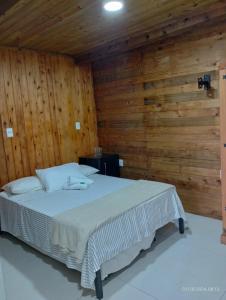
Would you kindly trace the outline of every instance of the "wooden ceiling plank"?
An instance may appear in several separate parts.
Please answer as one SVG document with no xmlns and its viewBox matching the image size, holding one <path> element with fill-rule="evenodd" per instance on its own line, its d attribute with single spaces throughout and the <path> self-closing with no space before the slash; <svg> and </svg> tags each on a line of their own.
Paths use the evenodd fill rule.
<svg viewBox="0 0 226 300">
<path fill-rule="evenodd" d="M 57 32 L 56 37 L 59 38 L 60 32 L 59 31 L 59 27 L 57 31 L 55 29 L 55 32 Z M 61 24 L 60 26 L 62 27 Z M 89 25 L 88 23 L 87 25 Z M 48 28 L 47 30 L 49 30 Z M 75 17 L 75 16 L 74 15 L 74 17 Z M 77 17 L 77 16 L 76 15 L 76 17 Z M 35 24 L 34 23 L 34 25 L 35 25 Z M 68 25 L 68 24 L 67 23 L 67 25 Z M 67 28 L 67 30 L 68 30 L 68 29 Z M 45 33 L 46 33 L 46 32 L 45 31 Z"/>
<path fill-rule="evenodd" d="M 162 39 L 168 38 L 171 36 L 180 34 L 187 30 L 196 28 L 198 30 L 204 30 L 203 25 L 210 27 L 225 20 L 226 16 L 226 3 L 214 10 L 210 8 L 207 12 L 200 14 L 196 16 L 187 16 L 186 18 L 183 16 L 177 19 L 172 22 L 165 22 L 165 26 L 149 31 L 148 30 L 144 33 L 138 33 L 137 35 L 127 39 L 126 38 L 113 41 L 110 43 L 106 44 L 102 47 L 98 47 L 90 52 L 77 57 L 77 60 L 83 61 L 95 59 L 99 59 L 102 57 L 115 54 L 121 52 L 121 53 L 144 46 Z"/>
<path fill-rule="evenodd" d="M 41 5 L 40 0 L 34 1 L 36 2 L 29 0 L 21 0 L 21 1 L 17 3 L 19 4 L 14 6 L 4 15 L 0 16 L 0 33 L 2 33 L 11 28 L 12 29 L 21 25 L 25 20 L 26 22 L 26 17 L 31 14 L 34 10 L 34 8 L 38 9 L 40 5 Z M 21 23 L 18 22 L 21 21 Z"/>
<path fill-rule="evenodd" d="M 43 31 L 41 30 L 42 33 L 38 32 L 29 36 L 24 38 L 23 41 L 22 46 L 25 47 L 45 49 L 45 43 L 47 44 L 47 48 L 49 51 L 49 44 L 54 45 L 53 47 L 55 49 L 55 44 L 59 44 L 61 49 L 60 53 L 62 50 L 62 45 L 67 46 L 68 41 L 72 41 L 74 45 L 78 44 L 80 39 L 84 36 L 83 32 L 76 31 L 76 28 L 80 27 L 80 25 L 71 26 L 71 33 L 69 30 L 69 25 L 71 21 L 75 18 L 74 14 L 70 14 L 67 18 L 63 19 L 60 23 L 55 24 L 51 24 L 51 26 L 48 26 L 47 25 L 45 29 L 43 25 Z M 47 26 L 49 28 L 54 28 L 53 33 L 49 32 L 47 28 L 46 30 Z M 39 36 L 49 37 L 43 39 Z M 58 50 L 54 49 L 54 52 Z M 61 29 L 62 27 L 62 30 L 58 30 Z M 64 42 L 67 41 L 66 43 Z"/>
<path fill-rule="evenodd" d="M 151 28 L 149 27 L 150 23 L 150 17 L 152 18 L 152 22 L 155 24 L 161 23 L 164 19 L 167 20 L 177 18 L 182 14 L 189 15 L 190 13 L 194 13 L 198 11 L 201 11 L 207 7 L 211 5 L 216 3 L 218 1 L 206 0 L 202 0 L 196 1 L 198 0 L 194 1 L 184 1 L 180 3 L 178 1 L 172 2 L 174 1 L 169 1 L 169 5 L 163 4 L 163 8 L 164 9 L 160 10 L 153 11 L 153 16 L 149 16 L 146 12 L 146 14 L 142 16 L 141 15 L 142 21 L 139 28 L 141 31 L 146 29 L 147 28 Z M 134 24 L 130 26 L 131 33 L 137 32 L 137 25 L 135 22 Z M 146 11 L 148 11 L 147 9 L 146 7 Z"/>
<path fill-rule="evenodd" d="M 15 5 L 21 0 L 0 0 L 0 15 L 3 15 L 4 14 Z"/>
<path fill-rule="evenodd" d="M 20 24 L 15 33 L 16 34 L 20 33 L 20 40 L 23 41 L 23 47 L 25 40 L 33 39 L 37 36 L 43 36 L 42 32 L 57 24 L 63 24 L 65 19 L 68 19 L 68 17 L 73 17 L 77 11 L 81 10 L 80 6 L 76 5 L 74 1 L 70 1 L 70 5 L 66 5 L 65 0 L 59 0 L 51 3 L 44 1 L 47 6 L 42 6 L 35 15 L 31 12 L 29 16 L 25 20 L 25 22 Z M 9 40 L 8 44 L 12 45 L 15 38 L 12 36 L 8 37 L 8 32 L 4 32 L 4 36 L 0 35 L 2 42 L 4 42 L 4 38 Z M 0 31 L 1 33 L 1 26 Z"/>
<path fill-rule="evenodd" d="M 32 44 L 27 43 L 23 46 L 32 47 L 36 47 L 48 49 L 50 43 L 54 45 L 59 44 L 63 42 L 59 37 L 65 34 L 65 26 L 67 29 L 67 36 L 71 38 L 71 44 L 75 46 L 75 42 L 78 46 L 80 44 L 92 47 L 97 44 L 97 40 L 101 39 L 100 44 L 105 43 L 113 39 L 117 38 L 119 34 L 123 34 L 120 29 L 121 23 L 117 21 L 117 24 L 110 24 L 112 29 L 109 35 L 109 27 L 103 25 L 100 29 L 102 30 L 97 30 L 95 26 L 90 26 L 94 22 L 92 18 L 88 19 L 84 18 L 84 21 L 79 22 L 81 25 L 85 20 L 87 28 L 92 27 L 88 32 L 84 31 L 80 33 L 76 31 L 74 24 L 70 23 L 70 21 L 62 26 L 57 24 L 54 28 L 47 29 L 43 34 L 51 37 L 43 41 L 37 45 L 35 42 Z M 152 9 L 150 13 L 149 12 L 150 17 L 148 17 L 150 25 L 150 21 L 152 27 L 156 22 L 160 22 L 162 19 L 167 18 L 169 14 L 171 18 L 172 11 L 177 11 L 178 1 L 169 1 L 163 7 L 164 15 L 163 17 L 162 12 L 158 14 L 156 10 Z M 197 9 L 197 6 L 194 7 L 194 4 L 188 1 L 182 2 L 187 4 L 183 6 L 179 6 L 179 11 L 185 9 L 188 11 L 192 7 Z M 212 0 L 208 0 L 204 1 L 201 1 L 202 5 L 206 5 L 213 2 Z M 134 30 L 138 31 L 139 28 L 136 23 Z M 131 32 L 127 29 L 126 33 L 128 34 Z M 124 16 L 123 20 L 126 22 L 126 17 Z M 87 41 L 91 40 L 90 45 Z M 146 16 L 148 10 L 146 8 Z M 64 43 L 66 48 L 68 46 Z M 90 25 L 87 21 L 91 22 Z M 139 23 L 143 23 L 143 20 Z M 55 34 L 52 33 L 55 31 Z M 80 36 L 81 42 L 79 39 Z M 199 1 L 196 2 L 199 3 Z"/>
<path fill-rule="evenodd" d="M 17 3 L 8 10 L 5 15 L 0 16 L 0 46 L 15 46 L 23 48 L 29 48 L 73 55 L 80 58 L 101 58 L 103 52 L 108 55 L 130 50 L 186 31 L 202 24 L 208 19 L 212 21 L 218 18 L 220 21 L 222 17 L 226 12 L 226 7 L 222 8 L 226 1 L 219 0 L 194 0 L 190 1 L 184 0 L 125 0 L 125 9 L 120 13 L 113 15 L 105 13 L 102 9 L 102 2 L 98 0 L 82 0 L 78 1 L 70 0 L 18 0 Z M 12 3 L 17 0 L 8 0 Z"/>
<path fill-rule="evenodd" d="M 29 3 L 24 7 L 22 7 L 11 17 L 7 19 L 1 24 L 0 25 L 0 35 L 1 43 L 6 43 L 12 39 L 12 33 L 18 32 L 16 33 L 21 33 L 23 29 L 28 27 L 29 25 L 29 21 L 31 21 L 30 26 L 35 27 L 35 20 L 41 16 L 41 14 L 49 10 L 49 2 L 44 0 L 37 0 L 30 3 Z"/>
<path fill-rule="evenodd" d="M 19 0 L 15 5 L 11 6 L 11 8 L 7 10 L 4 14 L 0 15 L 0 25 L 6 21 L 6 20 L 15 16 L 22 7 L 24 8 L 31 0 Z"/>
<path fill-rule="evenodd" d="M 69 41 L 65 46 L 64 51 L 70 54 L 76 53 L 75 52 L 75 50 L 77 50 L 77 53 L 82 52 L 84 52 L 84 47 L 79 49 L 77 45 L 76 49 L 75 48 L 75 42 L 70 41 L 72 42 L 70 43 Z M 83 35 L 83 40 L 81 44 L 83 45 L 85 44 L 87 48 L 93 48 L 93 46 L 97 43 L 96 40 L 99 39 L 100 41 L 100 36 L 99 38 L 96 36 L 92 37 L 94 38 L 93 42 L 89 43 L 86 41 L 84 41 L 84 33 Z M 105 38 L 106 35 L 103 36 L 102 44 L 108 43 L 107 42 Z M 69 47 L 71 43 L 71 48 L 67 47 L 67 44 Z M 48 44 L 44 45 L 47 47 L 48 47 Z M 111 38 L 112 39 L 113 39 L 112 35 Z M 56 46 L 55 43 L 54 46 Z M 79 45 L 79 40 L 78 43 Z M 101 41 L 100 42 L 101 44 Z M 59 42 L 58 43 L 59 45 Z"/>
</svg>

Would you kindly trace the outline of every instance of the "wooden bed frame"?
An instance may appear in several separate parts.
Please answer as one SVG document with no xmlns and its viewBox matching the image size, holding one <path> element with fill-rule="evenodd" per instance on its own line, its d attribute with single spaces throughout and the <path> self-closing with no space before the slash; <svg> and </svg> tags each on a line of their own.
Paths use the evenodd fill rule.
<svg viewBox="0 0 226 300">
<path fill-rule="evenodd" d="M 99 300 L 103 299 L 103 287 L 102 283 L 103 283 L 101 275 L 101 270 L 98 270 L 96 273 L 95 284 L 96 298 Z M 179 218 L 178 221 L 179 227 L 179 231 L 182 235 L 184 232 L 184 222 L 183 218 Z M 3 232 L 1 229 L 1 224 L 0 226 L 0 234 L 4 233 Z"/>
</svg>

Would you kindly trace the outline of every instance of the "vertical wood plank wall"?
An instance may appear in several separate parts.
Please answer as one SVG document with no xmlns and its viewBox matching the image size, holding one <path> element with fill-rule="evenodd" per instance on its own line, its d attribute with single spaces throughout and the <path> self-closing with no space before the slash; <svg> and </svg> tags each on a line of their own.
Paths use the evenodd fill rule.
<svg viewBox="0 0 226 300">
<path fill-rule="evenodd" d="M 221 205 L 219 109 L 219 78 L 218 67 L 221 62 L 226 60 L 226 34 L 222 28 L 216 29 L 206 34 L 195 33 L 191 36 L 178 38 L 173 41 L 158 46 L 141 49 L 122 55 L 97 62 L 93 64 L 95 96 L 97 108 L 99 142 L 105 151 L 116 152 L 124 159 L 124 168 L 122 168 L 122 176 L 133 178 L 144 178 L 171 183 L 176 186 L 186 210 L 195 213 L 220 218 L 222 214 Z M 197 89 L 197 78 L 205 74 L 210 74 L 212 79 L 212 88 L 210 92 Z"/>
<path fill-rule="evenodd" d="M 66 56 L 58 55 L 51 55 L 32 51 L 1 48 L 0 53 L 0 172 L 0 184 L 23 176 L 27 176 L 34 173 L 35 168 L 41 168 L 78 160 L 78 155 L 84 155 L 92 152 L 97 142 L 96 125 L 96 116 L 91 69 L 90 65 L 76 65 L 73 59 Z M 14 134 L 13 138 L 6 138 L 6 127 L 13 128 Z M 77 121 L 81 121 L 81 131 L 76 131 L 73 124 Z"/>
<path fill-rule="evenodd" d="M 220 67 L 219 79 L 220 85 L 219 83 L 220 91 L 220 121 L 221 143 L 221 165 L 222 187 L 222 199 L 223 197 L 222 206 L 222 210 L 223 230 L 221 240 L 225 245 L 226 243 L 226 146 L 225 148 L 226 142 L 226 67 L 225 65 Z"/>
</svg>

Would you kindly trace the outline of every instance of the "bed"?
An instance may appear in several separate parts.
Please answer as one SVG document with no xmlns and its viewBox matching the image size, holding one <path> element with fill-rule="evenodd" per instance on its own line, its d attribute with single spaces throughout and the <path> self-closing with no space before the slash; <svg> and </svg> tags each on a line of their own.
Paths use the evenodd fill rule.
<svg viewBox="0 0 226 300">
<path fill-rule="evenodd" d="M 137 181 L 95 174 L 89 177 L 95 182 L 86 190 L 62 190 L 49 193 L 42 190 L 31 192 L 26 194 L 9 196 L 6 192 L 0 192 L 0 230 L 11 234 L 41 252 L 63 263 L 69 268 L 74 269 L 81 272 L 81 286 L 90 289 L 95 289 L 97 298 L 102 300 L 103 296 L 102 280 L 110 274 L 115 272 L 130 264 L 141 251 L 149 248 L 154 240 L 156 230 L 170 222 L 178 222 L 180 234 L 184 232 L 184 222 L 185 216 L 183 208 L 174 186 L 156 182 L 151 182 L 153 189 L 159 192 L 153 193 L 150 198 L 138 205 L 124 211 L 116 217 L 111 219 L 95 229 L 89 237 L 86 246 L 82 259 L 71 251 L 63 251 L 62 245 L 54 244 L 51 238 L 54 226 L 57 225 L 57 217 L 72 210 L 78 210 L 85 206 L 89 206 L 110 195 L 115 194 L 121 195 L 122 191 L 126 189 L 131 189 Z M 84 218 L 84 227 L 88 220 Z"/>
</svg>

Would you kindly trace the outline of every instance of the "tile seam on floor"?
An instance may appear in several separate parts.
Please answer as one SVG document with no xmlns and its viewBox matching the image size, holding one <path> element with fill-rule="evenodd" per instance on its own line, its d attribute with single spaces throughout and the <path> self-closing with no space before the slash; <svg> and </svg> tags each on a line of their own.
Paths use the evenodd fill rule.
<svg viewBox="0 0 226 300">
<path fill-rule="evenodd" d="M 154 299 L 156 300 L 160 300 L 160 299 L 146 291 L 137 287 L 130 283 L 127 283 L 128 286 L 132 287 L 142 293 L 148 296 L 150 296 Z M 125 281 L 120 278 L 123 282 L 127 282 Z"/>
<path fill-rule="evenodd" d="M 221 296 L 220 296 L 219 300 L 223 300 L 223 297 L 226 296 L 226 292 L 225 290 Z"/>
<path fill-rule="evenodd" d="M 157 298 L 151 294 L 139 288 L 138 288 L 132 284 L 129 283 L 121 278 L 118 278 L 119 280 L 123 282 L 123 283 L 131 288 L 132 288 L 146 295 L 146 296 L 150 296 L 151 297 L 155 300 L 161 300 Z"/>
</svg>

